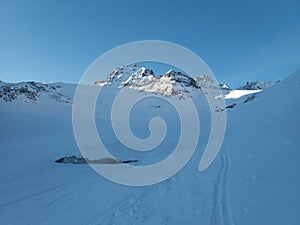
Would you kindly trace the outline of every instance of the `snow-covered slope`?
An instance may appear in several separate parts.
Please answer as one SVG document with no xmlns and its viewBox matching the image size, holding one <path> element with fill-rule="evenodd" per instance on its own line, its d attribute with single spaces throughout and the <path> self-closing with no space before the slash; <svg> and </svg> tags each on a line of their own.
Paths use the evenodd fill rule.
<svg viewBox="0 0 300 225">
<path fill-rule="evenodd" d="M 226 195 L 230 198 L 230 208 L 235 224 L 298 224 L 300 220 L 300 216 L 297 212 L 300 206 L 300 182 L 298 178 L 300 169 L 300 131 L 299 127 L 300 117 L 300 69 L 292 75 L 275 86 L 266 89 L 261 93 L 258 94 L 255 100 L 236 109 L 228 112 L 228 127 L 223 149 L 228 152 L 229 159 L 227 162 L 227 168 L 228 187 Z"/>
<path fill-rule="evenodd" d="M 61 83 L 43 83 L 31 82 L 11 83 L 7 83 L 0 81 L 0 99 L 1 99 L 7 102 L 10 102 L 18 100 L 22 101 L 26 103 L 28 102 L 33 103 L 37 103 L 41 96 L 45 96 L 60 103 L 72 103 L 72 96 L 68 96 L 61 93 L 61 87 L 62 89 Z"/>
<path fill-rule="evenodd" d="M 262 91 L 260 90 L 233 90 L 231 91 L 223 97 L 226 99 L 237 99 L 242 97 L 243 96 L 252 94 L 257 93 Z"/>
<path fill-rule="evenodd" d="M 243 225 L 264 224 L 280 225 L 285 224 L 298 224 L 300 203 L 299 163 L 300 159 L 300 132 L 299 128 L 300 114 L 300 70 L 277 85 L 256 94 L 255 100 L 228 110 L 227 131 L 221 151 L 215 162 L 203 173 L 198 173 L 198 164 L 206 145 L 210 129 L 209 114 L 208 108 L 202 104 L 205 98 L 202 94 L 193 100 L 199 105 L 201 131 L 199 144 L 193 157 L 181 171 L 167 181 L 147 187 L 132 187 L 120 185 L 108 181 L 97 174 L 86 164 L 57 164 L 53 161 L 65 156 L 80 155 L 73 136 L 71 120 L 71 104 L 57 102 L 45 95 L 41 96 L 35 104 L 18 99 L 6 102 L 0 99 L 0 212 L 0 225 L 25 225 L 29 224 L 50 225 L 70 224 L 74 225 L 171 224 Z M 173 108 L 160 99 L 152 98 L 143 102 L 132 110 L 131 124 L 133 131 L 142 138 L 149 136 L 148 119 L 157 116 L 164 118 L 169 129 L 165 142 L 152 153 L 138 153 L 128 150 L 118 142 L 112 130 L 110 118 L 110 108 L 118 89 L 105 85 L 105 89 L 96 106 L 96 122 L 103 142 L 121 159 L 134 158 L 145 164 L 161 160 L 170 154 L 180 133 L 180 124 L 176 113 Z M 60 84 L 60 92 L 65 96 L 72 96 L 75 90 L 75 85 Z M 126 77 L 116 73 L 112 80 L 117 79 L 119 83 L 130 81 L 131 71 Z"/>
</svg>

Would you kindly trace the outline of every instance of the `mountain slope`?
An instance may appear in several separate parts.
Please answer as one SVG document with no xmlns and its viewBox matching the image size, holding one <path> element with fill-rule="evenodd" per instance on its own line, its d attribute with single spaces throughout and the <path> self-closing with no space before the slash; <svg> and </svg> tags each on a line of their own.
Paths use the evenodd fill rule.
<svg viewBox="0 0 300 225">
<path fill-rule="evenodd" d="M 254 102 L 246 104 L 234 111 L 230 111 L 228 121 L 228 134 L 225 139 L 224 146 L 230 152 L 231 170 L 229 178 L 229 192 L 230 196 L 235 196 L 231 200 L 232 211 L 236 224 L 296 224 L 300 221 L 300 217 L 296 210 L 300 208 L 300 180 L 295 178 L 299 176 L 300 148 L 300 131 L 299 127 L 300 115 L 300 105 L 298 100 L 300 96 L 300 69 L 289 77 L 275 86 L 266 89 L 258 95 Z"/>
<path fill-rule="evenodd" d="M 2 126 L 0 138 L 1 147 L 0 168 L 0 224 L 24 225 L 31 224 L 51 225 L 56 224 L 88 225 L 121 224 L 190 224 L 224 225 L 239 224 L 270 224 L 274 225 L 297 224 L 300 219 L 298 212 L 300 199 L 300 184 L 298 180 L 300 155 L 299 121 L 300 109 L 299 99 L 300 79 L 300 70 L 277 85 L 256 94 L 255 100 L 229 110 L 226 135 L 220 154 L 210 167 L 202 173 L 198 173 L 198 164 L 205 147 L 210 128 L 207 106 L 197 106 L 201 113 L 201 132 L 199 144 L 194 156 L 182 170 L 167 181 L 147 187 L 127 187 L 110 182 L 96 174 L 88 165 L 57 164 L 53 162 L 63 156 L 80 155 L 73 136 L 71 120 L 71 104 L 62 104 L 45 97 L 39 99 L 36 104 L 24 103 L 21 99 L 9 102 L 0 101 L 0 122 Z M 165 119 L 169 129 L 170 136 L 161 148 L 156 149 L 150 160 L 160 160 L 169 154 L 178 134 L 178 118 L 172 108 L 165 103 L 156 99 L 151 99 L 133 109 L 131 122 L 134 132 L 143 137 L 149 136 L 147 128 L 148 123 L 147 119 L 157 115 Z M 96 122 L 99 127 L 99 133 L 109 147 L 117 149 L 119 145 L 110 132 L 110 119 L 109 108 L 117 90 L 108 86 L 96 107 Z M 149 155 L 135 153 L 123 147 L 118 154 L 123 159 L 130 156 L 139 159 L 141 163 L 149 162 Z M 76 86 L 62 84 L 61 91 L 65 95 L 73 93 Z M 194 100 L 203 103 L 203 95 Z"/>
<path fill-rule="evenodd" d="M 13 83 L 15 84 L 5 83 L 1 81 L 0 82 L 0 99 L 2 99 L 7 102 L 11 102 L 16 100 L 20 100 L 26 103 L 28 102 L 33 103 L 37 103 L 38 99 L 42 96 L 40 95 L 45 95 L 50 99 L 52 99 L 60 103 L 72 103 L 72 101 L 71 96 L 67 96 L 62 94 L 60 90 L 61 88 L 61 83 L 47 83 L 27 82 Z"/>
</svg>

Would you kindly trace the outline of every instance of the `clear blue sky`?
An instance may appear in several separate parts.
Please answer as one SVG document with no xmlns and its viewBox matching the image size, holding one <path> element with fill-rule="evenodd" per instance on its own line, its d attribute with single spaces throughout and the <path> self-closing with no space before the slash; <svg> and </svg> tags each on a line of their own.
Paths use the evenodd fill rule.
<svg viewBox="0 0 300 225">
<path fill-rule="evenodd" d="M 200 56 L 211 68 L 220 82 L 224 82 L 235 86 L 251 80 L 274 80 L 283 78 L 300 66 L 300 1 L 280 0 L 266 1 L 228 0 L 224 1 L 178 0 L 167 1 L 159 0 L 114 0 L 84 1 L 40 0 L 32 1 L 0 0 L 0 80 L 11 82 L 28 80 L 45 81 L 59 81 L 76 83 L 90 64 L 99 56 L 114 47 L 132 41 L 152 39 L 170 41 L 184 46 L 190 49 Z"/>
</svg>

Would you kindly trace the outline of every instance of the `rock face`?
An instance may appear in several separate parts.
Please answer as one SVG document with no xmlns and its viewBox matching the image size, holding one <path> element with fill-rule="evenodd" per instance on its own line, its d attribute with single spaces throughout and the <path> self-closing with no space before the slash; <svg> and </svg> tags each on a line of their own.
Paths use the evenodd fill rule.
<svg viewBox="0 0 300 225">
<path fill-rule="evenodd" d="M 279 83 L 281 81 L 277 80 L 279 81 L 270 82 L 272 81 L 263 82 L 265 81 L 254 81 L 248 82 L 244 85 L 240 87 L 236 88 L 239 90 L 262 90 L 262 89 L 270 87 L 275 85 Z"/>
<path fill-rule="evenodd" d="M 64 157 L 54 161 L 55 163 L 70 164 L 119 164 L 126 163 L 124 164 L 138 162 L 138 160 L 119 160 L 112 158 L 104 158 L 91 160 L 87 158 L 72 156 L 67 156 L 69 157 Z"/>
<path fill-rule="evenodd" d="M 104 80 L 97 80 L 93 83 L 97 86 L 108 86 L 118 88 L 130 88 L 145 92 L 149 92 L 169 96 L 177 96 L 180 98 L 192 97 L 194 93 L 198 93 L 203 90 L 206 94 L 206 89 L 215 89 L 220 88 L 224 95 L 228 94 L 233 91 L 228 85 L 215 82 L 212 78 L 206 75 L 201 75 L 195 78 L 194 78 L 179 71 L 171 70 L 162 75 L 156 75 L 153 70 L 133 64 L 128 66 L 121 66 L 117 68 Z M 74 90 L 70 93 L 66 93 L 66 87 L 69 88 L 67 84 L 59 83 L 45 83 L 33 82 L 7 83 L 0 81 L 0 100 L 11 102 L 18 100 L 22 102 L 37 104 L 40 98 L 45 97 L 59 103 L 63 103 L 72 104 L 74 92 L 77 86 L 73 85 Z M 257 81 L 253 82 L 247 82 L 246 85 L 239 87 L 238 90 L 259 90 L 278 84 L 280 81 L 270 82 L 262 82 Z"/>
<path fill-rule="evenodd" d="M 214 79 L 209 76 L 205 75 L 201 75 L 195 78 L 193 78 L 183 73 L 174 70 L 170 70 L 162 75 L 156 75 L 153 70 L 143 67 L 139 67 L 134 64 L 127 66 L 121 66 L 117 68 L 104 80 L 100 80 L 94 81 L 95 85 L 102 86 L 108 85 L 113 86 L 119 88 L 126 87 L 135 89 L 147 92 L 153 92 L 166 95 L 175 95 L 190 96 L 190 92 L 197 91 L 203 89 L 214 89 L 219 88 L 226 93 L 232 90 L 229 86 L 225 84 L 221 84 L 217 83 Z M 248 82 L 244 85 L 236 89 L 239 90 L 261 90 L 277 84 L 281 81 L 273 81 L 266 81 L 268 82 L 260 81 L 256 81 Z"/>
<path fill-rule="evenodd" d="M 60 103 L 72 103 L 72 98 L 67 96 L 66 96 L 60 92 L 61 86 L 57 83 L 46 84 L 46 83 L 29 82 L 13 83 L 15 84 L 5 83 L 1 81 L 0 82 L 0 99 L 1 99 L 7 102 L 11 102 L 16 100 L 20 100 L 24 102 L 37 103 L 39 98 L 43 95 L 46 95 L 50 98 Z"/>
<path fill-rule="evenodd" d="M 112 86 L 119 88 L 126 87 L 142 91 L 155 93 L 162 94 L 167 96 L 178 95 L 182 97 L 190 97 L 192 93 L 201 90 L 201 88 L 220 88 L 223 90 L 232 90 L 225 84 L 220 84 L 216 83 L 213 79 L 206 75 L 202 75 L 196 78 L 193 78 L 179 71 L 171 70 L 162 75 L 156 75 L 153 70 L 143 67 L 139 67 L 135 64 L 127 66 L 122 66 L 117 68 L 104 80 L 98 80 L 93 83 L 99 86 L 103 86 L 107 85 Z"/>
</svg>

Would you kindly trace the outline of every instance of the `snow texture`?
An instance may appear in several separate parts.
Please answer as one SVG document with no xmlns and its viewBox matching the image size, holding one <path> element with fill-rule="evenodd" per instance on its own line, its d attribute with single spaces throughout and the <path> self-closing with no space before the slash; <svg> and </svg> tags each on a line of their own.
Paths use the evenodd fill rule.
<svg viewBox="0 0 300 225">
<path fill-rule="evenodd" d="M 210 113 L 203 94 L 197 95 L 194 100 L 200 113 L 201 127 L 200 139 L 195 154 L 185 167 L 173 177 L 161 183 L 145 187 L 130 187 L 113 183 L 96 174 L 87 164 L 58 164 L 53 161 L 63 157 L 73 155 L 80 157 L 73 134 L 71 121 L 72 99 L 76 85 L 60 84 L 42 84 L 21 83 L 17 84 L 6 84 L 1 81 L 0 116 L 0 154 L 0 225 L 26 225 L 30 224 L 49 225 L 136 225 L 140 224 L 151 225 L 156 224 L 179 225 L 185 224 L 222 225 L 245 225 L 262 224 L 266 225 L 299 224 L 300 218 L 300 179 L 299 181 L 300 161 L 300 71 L 297 71 L 285 80 L 260 92 L 247 94 L 241 97 L 229 93 L 225 98 L 228 105 L 237 104 L 234 108 L 226 109 L 228 117 L 225 139 L 218 157 L 208 169 L 200 174 L 197 169 L 199 162 L 205 148 L 210 130 Z M 147 127 L 148 119 L 155 115 L 163 117 L 169 127 L 166 141 L 150 155 L 128 150 L 118 142 L 111 131 L 110 118 L 108 112 L 119 86 L 128 86 L 133 89 L 172 93 L 179 90 L 183 91 L 180 87 L 198 89 L 196 84 L 188 78 L 172 71 L 161 77 L 156 77 L 148 69 L 131 67 L 133 68 L 120 68 L 113 72 L 107 80 L 103 82 L 105 90 L 96 105 L 96 122 L 103 142 L 121 159 L 138 159 L 141 164 L 163 159 L 170 153 L 179 135 L 178 116 L 172 107 L 160 99 L 152 98 L 137 105 L 132 111 L 131 123 L 133 131 L 139 136 L 144 138 L 149 135 Z M 60 92 L 62 103 L 52 96 Z M 47 90 L 41 92 L 37 91 L 42 87 Z M 28 93 L 35 93 L 32 99 Z M 160 86 L 162 81 L 165 90 Z M 27 90 L 22 89 L 27 84 Z"/>
</svg>

